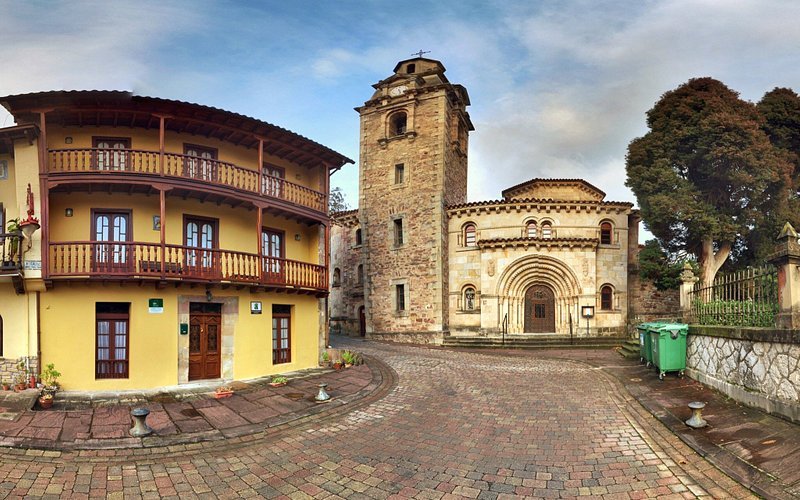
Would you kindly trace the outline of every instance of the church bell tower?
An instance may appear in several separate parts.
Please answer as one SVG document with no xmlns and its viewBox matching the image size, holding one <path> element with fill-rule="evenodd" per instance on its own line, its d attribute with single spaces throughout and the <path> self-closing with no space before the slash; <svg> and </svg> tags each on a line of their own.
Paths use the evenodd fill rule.
<svg viewBox="0 0 800 500">
<path fill-rule="evenodd" d="M 466 109 L 469 104 L 468 93 L 463 86 L 448 82 L 442 62 L 421 57 L 398 62 L 391 76 L 373 85 L 375 91 L 369 100 L 355 110 L 360 114 L 359 222 L 363 237 L 364 289 L 367 334 L 375 338 L 387 337 L 414 342 L 437 342 L 448 329 L 448 227 L 446 206 L 466 202 L 468 134 L 474 129 Z"/>
</svg>

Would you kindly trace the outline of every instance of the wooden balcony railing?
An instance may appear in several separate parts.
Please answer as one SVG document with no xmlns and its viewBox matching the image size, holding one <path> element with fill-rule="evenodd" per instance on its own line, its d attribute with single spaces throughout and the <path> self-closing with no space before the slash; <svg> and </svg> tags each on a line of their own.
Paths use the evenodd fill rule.
<svg viewBox="0 0 800 500">
<path fill-rule="evenodd" d="M 17 271 L 22 270 L 22 235 L 18 233 L 0 233 L 0 272 Z"/>
<path fill-rule="evenodd" d="M 176 245 L 167 245 L 163 247 L 158 243 L 128 242 L 75 241 L 71 242 L 50 242 L 49 247 L 49 268 L 46 273 L 48 278 L 67 277 L 101 277 L 134 278 L 150 277 L 165 279 L 178 278 L 257 285 L 301 288 L 317 290 L 327 290 L 327 270 L 323 266 L 286 259 L 268 257 L 247 253 L 224 250 L 198 248 Z"/>
<path fill-rule="evenodd" d="M 327 198 L 325 194 L 280 178 L 261 174 L 256 171 L 218 160 L 165 152 L 164 157 L 164 177 L 187 179 L 257 194 L 268 198 L 279 199 L 323 213 L 327 211 Z M 160 152 L 129 149 L 111 149 L 86 148 L 82 149 L 58 149 L 49 151 L 48 173 L 78 173 L 101 172 L 161 176 Z"/>
</svg>

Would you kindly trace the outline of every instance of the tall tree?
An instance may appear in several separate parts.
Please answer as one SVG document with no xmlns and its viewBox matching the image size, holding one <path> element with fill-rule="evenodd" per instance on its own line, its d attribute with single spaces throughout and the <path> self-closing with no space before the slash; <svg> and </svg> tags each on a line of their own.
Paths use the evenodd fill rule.
<svg viewBox="0 0 800 500">
<path fill-rule="evenodd" d="M 767 134 L 773 145 L 787 153 L 794 166 L 793 179 L 796 191 L 798 191 L 798 178 L 800 174 L 800 97 L 790 88 L 776 88 L 766 94 L 757 105 L 758 110 L 765 119 L 762 128 Z"/>
<path fill-rule="evenodd" d="M 342 191 L 340 187 L 336 187 L 331 190 L 329 196 L 329 213 L 344 211 L 349 210 L 349 206 Z"/>
<path fill-rule="evenodd" d="M 644 222 L 669 252 L 685 251 L 697 256 L 704 284 L 711 284 L 718 271 L 728 258 L 735 243 L 743 241 L 755 228 L 764 227 L 766 219 L 787 201 L 789 180 L 792 166 L 773 146 L 761 126 L 764 120 L 754 105 L 739 98 L 738 94 L 713 78 L 691 79 L 673 91 L 665 93 L 647 114 L 648 134 L 633 140 L 629 146 L 626 160 L 627 184 L 636 195 Z"/>
</svg>

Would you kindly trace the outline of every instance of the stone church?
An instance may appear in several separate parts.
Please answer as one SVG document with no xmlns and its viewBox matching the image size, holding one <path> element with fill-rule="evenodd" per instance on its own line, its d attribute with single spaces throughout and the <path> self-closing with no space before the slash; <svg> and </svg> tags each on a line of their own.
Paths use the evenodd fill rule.
<svg viewBox="0 0 800 500">
<path fill-rule="evenodd" d="M 635 282 L 639 215 L 630 202 L 605 201 L 605 193 L 585 180 L 535 178 L 505 189 L 498 200 L 467 202 L 467 155 L 469 134 L 474 128 L 466 108 L 470 103 L 466 88 L 448 81 L 442 62 L 420 57 L 398 62 L 391 76 L 373 85 L 375 92 L 358 110 L 360 118 L 359 209 L 332 214 L 329 313 L 331 333 L 423 343 L 439 343 L 449 338 L 558 335 L 624 337 L 627 325 L 630 283 Z"/>
</svg>

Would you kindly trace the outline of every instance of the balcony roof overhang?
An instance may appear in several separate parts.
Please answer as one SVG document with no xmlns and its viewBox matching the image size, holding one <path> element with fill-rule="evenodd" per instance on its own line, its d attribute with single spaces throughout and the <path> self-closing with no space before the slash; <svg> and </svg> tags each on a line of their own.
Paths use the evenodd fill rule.
<svg viewBox="0 0 800 500">
<path fill-rule="evenodd" d="M 0 154 L 9 154 L 13 156 L 14 152 L 14 141 L 19 140 L 25 140 L 32 145 L 34 140 L 38 137 L 39 133 L 38 125 L 29 124 L 27 125 L 23 125 L 8 127 L 0 129 Z"/>
<path fill-rule="evenodd" d="M 262 139 L 266 153 L 309 168 L 324 165 L 331 171 L 339 170 L 343 165 L 354 161 L 333 150 L 291 131 L 251 117 L 212 107 L 188 102 L 136 95 L 126 91 L 87 90 L 83 91 L 49 91 L 0 97 L 0 104 L 8 110 L 20 125 L 39 124 L 39 113 L 45 112 L 47 122 L 71 127 L 94 126 L 119 126 L 158 129 L 160 125 L 160 117 L 165 117 L 165 129 L 172 132 L 192 134 L 225 141 L 241 147 L 257 148 Z"/>
</svg>

